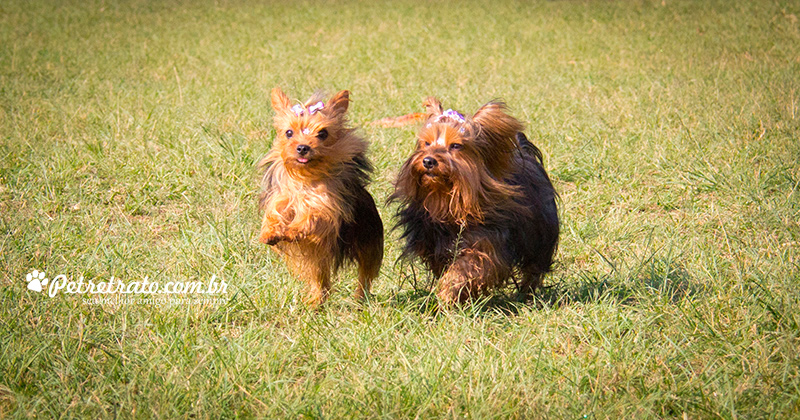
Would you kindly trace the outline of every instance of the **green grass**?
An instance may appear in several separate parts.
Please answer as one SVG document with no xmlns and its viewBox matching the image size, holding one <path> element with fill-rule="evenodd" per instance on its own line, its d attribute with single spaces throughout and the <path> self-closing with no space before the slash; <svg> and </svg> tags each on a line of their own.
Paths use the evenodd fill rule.
<svg viewBox="0 0 800 420">
<path fill-rule="evenodd" d="M 800 7 L 792 1 L 580 1 L 416 3 L 324 2 L 87 2 L 2 2 L 0 10 L 0 417 L 519 418 L 787 418 L 800 416 Z M 329 305 L 316 312 L 299 304 L 303 285 L 257 240 L 255 162 L 268 151 L 273 137 L 268 92 L 276 84 L 300 100 L 318 89 L 352 91 L 351 120 L 371 142 L 370 155 L 378 167 L 370 190 L 380 203 L 388 196 L 398 167 L 413 147 L 413 129 L 381 129 L 366 122 L 418 110 L 423 96 L 438 95 L 446 106 L 470 112 L 491 99 L 504 98 L 546 157 L 546 164 L 561 195 L 562 233 L 557 267 L 533 305 L 520 305 L 503 296 L 442 313 L 427 294 L 425 273 L 394 264 L 399 252 L 397 232 L 388 232 L 385 262 L 371 301 L 362 307 L 351 299 L 354 271 L 342 272 Z M 26 290 L 25 275 L 34 269 L 95 279 L 205 280 L 215 274 L 230 285 L 223 305 L 88 305 L 77 295 L 46 296 Z M 392 226 L 393 207 L 380 208 L 385 224 Z"/>
</svg>

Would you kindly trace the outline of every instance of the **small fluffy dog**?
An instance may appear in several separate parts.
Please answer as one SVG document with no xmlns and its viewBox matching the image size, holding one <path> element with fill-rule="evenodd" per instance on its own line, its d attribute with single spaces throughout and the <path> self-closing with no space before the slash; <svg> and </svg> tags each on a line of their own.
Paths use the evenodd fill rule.
<svg viewBox="0 0 800 420">
<path fill-rule="evenodd" d="M 354 296 L 362 299 L 369 291 L 371 283 L 378 274 L 383 256 L 383 226 L 373 198 L 366 189 L 372 167 L 365 155 L 368 144 L 347 126 L 346 113 L 349 103 L 349 91 L 337 92 L 326 103 L 318 93 L 304 104 L 293 105 L 281 89 L 276 87 L 271 91 L 271 103 L 275 111 L 274 124 L 277 134 L 272 150 L 258 165 L 264 171 L 259 206 L 263 216 L 259 239 L 284 256 L 291 269 L 309 284 L 309 304 L 318 305 L 324 302 L 331 290 L 331 274 L 336 272 L 343 262 L 352 261 L 358 264 L 358 285 Z"/>
<path fill-rule="evenodd" d="M 418 136 L 416 149 L 400 170 L 390 201 L 399 202 L 398 225 L 406 242 L 402 257 L 407 259 L 420 258 L 438 280 L 438 298 L 446 304 L 462 302 L 504 285 L 509 278 L 520 277 L 519 290 L 527 295 L 541 285 L 543 275 L 550 271 L 559 236 L 559 222 L 556 203 L 556 193 L 543 167 L 542 154 L 522 133 L 523 125 L 507 113 L 503 102 L 489 102 L 469 118 L 453 110 L 443 111 L 440 101 L 432 97 L 425 100 L 426 119 Z"/>
</svg>

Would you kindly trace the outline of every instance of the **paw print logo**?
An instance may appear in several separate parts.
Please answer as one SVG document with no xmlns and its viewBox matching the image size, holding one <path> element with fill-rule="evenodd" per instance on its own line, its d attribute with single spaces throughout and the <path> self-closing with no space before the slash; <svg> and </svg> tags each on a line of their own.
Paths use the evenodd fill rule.
<svg viewBox="0 0 800 420">
<path fill-rule="evenodd" d="M 45 287 L 50 279 L 45 278 L 45 273 L 34 270 L 26 275 L 27 287 L 30 290 L 37 292 L 41 292 L 44 285 Z"/>
</svg>

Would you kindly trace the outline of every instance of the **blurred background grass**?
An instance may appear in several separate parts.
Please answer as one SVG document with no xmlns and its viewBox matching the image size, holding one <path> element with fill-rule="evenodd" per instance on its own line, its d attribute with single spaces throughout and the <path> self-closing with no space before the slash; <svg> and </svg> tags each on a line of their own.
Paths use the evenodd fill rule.
<svg viewBox="0 0 800 420">
<path fill-rule="evenodd" d="M 110 2 L 5 2 L 0 5 L 0 368 L 0 415 L 15 417 L 497 417 L 794 417 L 800 412 L 799 342 L 800 134 L 800 5 L 789 1 L 667 1 L 458 2 Z M 557 268 L 534 305 L 518 305 L 503 297 L 446 313 L 437 313 L 425 290 L 426 275 L 394 264 L 399 252 L 396 232 L 388 233 L 385 263 L 372 302 L 362 308 L 348 297 L 354 283 L 352 271 L 342 272 L 329 306 L 316 313 L 296 303 L 303 286 L 288 274 L 282 262 L 257 242 L 255 162 L 269 150 L 273 136 L 267 93 L 276 84 L 300 100 L 317 90 L 352 90 L 351 120 L 371 142 L 370 155 L 377 167 L 371 190 L 379 203 L 388 196 L 397 169 L 413 147 L 414 129 L 382 129 L 367 122 L 419 110 L 422 97 L 435 94 L 448 106 L 470 113 L 492 98 L 505 99 L 542 151 L 561 198 L 563 227 Z M 33 269 L 101 279 L 205 280 L 215 275 L 229 283 L 228 304 L 91 306 L 75 295 L 45 296 L 26 291 L 24 277 Z M 384 223 L 391 227 L 393 208 L 381 207 Z"/>
</svg>

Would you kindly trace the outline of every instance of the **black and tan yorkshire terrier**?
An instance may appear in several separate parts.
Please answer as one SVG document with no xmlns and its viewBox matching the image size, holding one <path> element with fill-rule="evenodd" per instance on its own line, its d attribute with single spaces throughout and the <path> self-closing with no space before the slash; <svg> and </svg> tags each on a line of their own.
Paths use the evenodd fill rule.
<svg viewBox="0 0 800 420">
<path fill-rule="evenodd" d="M 355 262 L 358 267 L 358 283 L 355 293 L 356 298 L 363 298 L 369 291 L 372 281 L 377 277 L 383 256 L 383 226 L 373 198 L 366 189 L 372 166 L 366 157 L 367 143 L 347 125 L 346 114 L 349 104 L 349 91 L 337 92 L 326 103 L 318 93 L 304 104 L 293 105 L 281 89 L 276 87 L 271 91 L 271 103 L 275 111 L 274 124 L 277 135 L 271 150 L 258 166 L 264 171 L 259 206 L 263 216 L 259 239 L 282 255 L 294 273 L 306 280 L 309 290 L 308 302 L 313 305 L 319 305 L 325 301 L 331 289 L 331 278 L 344 262 Z"/>
<path fill-rule="evenodd" d="M 504 103 L 493 101 L 485 105 L 470 117 L 449 109 L 444 112 L 439 100 L 431 97 L 425 100 L 426 114 L 422 129 L 418 133 L 416 150 L 402 166 L 395 184 L 395 190 L 388 200 L 401 203 L 397 215 L 405 245 L 401 259 L 419 258 L 438 280 L 437 295 L 444 305 L 462 302 L 483 295 L 506 284 L 509 279 L 519 279 L 516 286 L 526 296 L 542 284 L 543 275 L 550 271 L 559 236 L 559 222 L 556 201 L 557 195 L 544 168 L 541 151 L 524 137 L 522 123 L 508 114 Z"/>
</svg>

